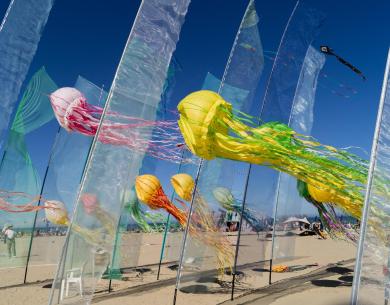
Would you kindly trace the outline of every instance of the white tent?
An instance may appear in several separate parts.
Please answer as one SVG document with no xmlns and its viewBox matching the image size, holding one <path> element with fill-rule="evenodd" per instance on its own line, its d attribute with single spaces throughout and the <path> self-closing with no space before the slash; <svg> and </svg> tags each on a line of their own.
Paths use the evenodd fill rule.
<svg viewBox="0 0 390 305">
<path fill-rule="evenodd" d="M 285 224 L 296 222 L 301 223 L 305 223 L 309 225 L 310 225 L 310 223 L 307 219 L 306 217 L 302 218 L 292 217 L 290 217 L 285 221 L 282 223 Z"/>
</svg>

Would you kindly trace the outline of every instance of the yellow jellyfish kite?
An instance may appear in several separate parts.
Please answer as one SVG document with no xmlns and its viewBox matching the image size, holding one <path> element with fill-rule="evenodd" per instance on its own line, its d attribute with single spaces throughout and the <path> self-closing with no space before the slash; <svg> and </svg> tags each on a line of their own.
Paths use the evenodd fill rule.
<svg viewBox="0 0 390 305">
<path fill-rule="evenodd" d="M 277 122 L 270 122 L 259 125 L 255 123 L 255 119 L 243 113 L 234 111 L 231 105 L 215 92 L 204 90 L 189 94 L 178 105 L 180 116 L 178 124 L 187 146 L 196 155 L 207 160 L 211 160 L 218 157 L 251 163 L 270 167 L 293 176 L 309 185 L 314 196 L 322 196 L 325 192 L 333 203 L 355 217 L 360 218 L 363 201 L 363 194 L 367 173 L 367 162 L 344 150 L 338 150 L 333 147 L 320 144 L 311 138 L 299 134 L 285 124 Z"/>
<path fill-rule="evenodd" d="M 59 201 L 55 200 L 47 200 L 44 204 L 46 208 L 45 211 L 45 216 L 48 221 L 55 225 L 59 225 L 68 226 L 70 222 L 69 220 L 68 213 L 63 203 Z"/>
<path fill-rule="evenodd" d="M 234 257 L 234 253 L 229 241 L 217 227 L 213 218 L 212 213 L 207 203 L 198 191 L 194 196 L 194 200 L 192 216 L 190 220 L 190 233 L 193 237 L 207 245 L 215 248 L 217 260 L 217 264 L 220 275 L 223 276 L 224 270 L 228 269 L 232 271 Z M 187 174 L 182 173 L 172 176 L 171 183 L 177 195 L 186 201 L 191 201 L 195 184 L 193 178 Z"/>
<path fill-rule="evenodd" d="M 178 196 L 186 201 L 191 201 L 192 195 L 194 188 L 195 184 L 193 178 L 189 175 L 184 173 L 180 173 L 173 176 L 172 176 L 170 180 L 173 187 L 175 191 Z"/>
</svg>

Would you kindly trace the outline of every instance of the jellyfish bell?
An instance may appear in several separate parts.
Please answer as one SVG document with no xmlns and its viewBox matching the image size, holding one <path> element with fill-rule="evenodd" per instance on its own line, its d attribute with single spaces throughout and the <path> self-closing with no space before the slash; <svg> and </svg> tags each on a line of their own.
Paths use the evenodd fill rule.
<svg viewBox="0 0 390 305">
<path fill-rule="evenodd" d="M 153 175 L 146 174 L 136 177 L 135 188 L 138 199 L 149 206 L 150 208 L 155 209 L 162 208 L 163 206 L 158 205 L 157 202 L 158 193 L 161 189 L 161 184 L 157 177 Z"/>
<path fill-rule="evenodd" d="M 66 120 L 66 116 L 69 115 L 69 110 L 72 103 L 80 101 L 85 101 L 86 99 L 82 93 L 78 90 L 74 88 L 70 87 L 64 87 L 57 90 L 50 94 L 49 98 L 56 118 L 60 125 L 68 131 L 72 131 L 71 130 L 68 125 L 69 125 L 68 121 Z"/>
<path fill-rule="evenodd" d="M 178 122 L 179 127 L 187 145 L 191 152 L 198 156 L 207 160 L 214 159 L 216 156 L 215 149 L 218 134 L 228 134 L 228 126 L 223 123 L 224 118 L 230 116 L 229 112 L 232 108 L 231 104 L 227 103 L 222 97 L 213 91 L 206 90 L 202 90 L 191 93 L 179 102 L 178 109 L 180 114 L 180 118 Z"/>
<path fill-rule="evenodd" d="M 66 209 L 64 204 L 62 202 L 55 200 L 48 200 L 44 202 L 45 209 L 45 216 L 48 221 L 55 225 L 68 225 L 69 223 L 68 213 Z"/>
<path fill-rule="evenodd" d="M 212 192 L 214 197 L 222 206 L 224 208 L 227 210 L 231 210 L 233 209 L 232 205 L 234 204 L 235 200 L 230 190 L 224 187 L 216 187 Z"/>
<path fill-rule="evenodd" d="M 181 198 L 187 201 L 191 200 L 194 187 L 195 184 L 193 178 L 189 175 L 184 173 L 180 173 L 173 176 L 172 176 L 170 180 L 173 187 L 177 195 Z"/>
<path fill-rule="evenodd" d="M 87 214 L 91 214 L 95 212 L 99 205 L 98 199 L 96 195 L 91 193 L 85 193 L 80 196 L 80 199 L 83 206 L 84 210 Z"/>
<path fill-rule="evenodd" d="M 235 119 L 233 115 L 232 105 L 226 101 L 218 94 L 212 91 L 206 90 L 202 90 L 191 93 L 181 100 L 178 106 L 180 117 L 178 121 L 179 128 L 187 146 L 192 153 L 206 160 L 211 160 L 219 157 L 247 162 L 262 163 L 266 161 L 262 156 L 262 152 L 263 148 L 258 146 L 255 141 L 251 141 L 256 137 L 252 135 L 261 136 L 274 128 L 275 123 L 265 124 L 256 128 L 252 128 Z M 228 133 L 231 131 L 240 137 L 251 139 L 247 142 L 242 142 L 239 138 L 233 137 Z M 249 153 L 256 152 L 255 156 L 247 154 Z"/>
</svg>

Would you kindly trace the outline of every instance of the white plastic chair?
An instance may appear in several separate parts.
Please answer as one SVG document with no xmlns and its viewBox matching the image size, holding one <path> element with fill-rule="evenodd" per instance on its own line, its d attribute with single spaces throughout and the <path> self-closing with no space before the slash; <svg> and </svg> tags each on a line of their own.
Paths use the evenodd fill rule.
<svg viewBox="0 0 390 305">
<path fill-rule="evenodd" d="M 78 286 L 80 293 L 81 297 L 82 295 L 83 290 L 82 283 L 82 268 L 75 268 L 73 269 L 67 270 L 65 274 L 65 278 L 62 280 L 61 287 L 60 299 L 63 300 L 64 298 L 64 293 L 66 298 L 69 296 L 69 288 L 70 284 L 74 284 Z"/>
</svg>

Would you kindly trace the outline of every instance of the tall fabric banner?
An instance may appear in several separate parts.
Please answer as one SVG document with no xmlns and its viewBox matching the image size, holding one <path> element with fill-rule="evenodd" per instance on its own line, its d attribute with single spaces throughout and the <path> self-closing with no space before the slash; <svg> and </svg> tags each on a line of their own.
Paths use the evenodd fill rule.
<svg viewBox="0 0 390 305">
<path fill-rule="evenodd" d="M 313 125 L 314 109 L 318 77 L 325 63 L 325 55 L 315 50 L 311 45 L 307 51 L 298 83 L 289 120 L 289 126 L 298 133 L 309 136 Z M 295 236 L 280 236 L 280 232 L 285 227 L 283 223 L 290 217 L 299 217 L 302 210 L 302 206 L 307 204 L 304 199 L 299 196 L 297 189 L 297 180 L 286 174 L 280 172 L 277 194 L 277 199 L 275 215 L 276 228 L 274 236 L 273 251 L 273 259 L 289 257 L 294 257 Z"/>
<path fill-rule="evenodd" d="M 26 144 L 25 137 L 31 132 L 39 128 L 54 118 L 54 115 L 48 97 L 49 94 L 57 89 L 56 85 L 47 73 L 44 67 L 37 71 L 33 76 L 28 84 L 17 109 L 16 114 L 10 129 L 0 165 L 0 188 L 10 191 L 19 192 L 23 192 L 33 196 L 39 195 L 41 186 L 41 179 L 38 175 L 35 168 L 32 163 Z M 18 215 L 6 213 L 7 221 L 12 222 L 16 225 L 21 225 L 21 222 L 31 218 L 31 214 Z"/>
<path fill-rule="evenodd" d="M 120 123 L 124 116 L 135 117 L 150 121 L 155 120 L 168 71 L 168 67 L 180 33 L 190 0 L 144 0 L 140 7 L 120 62 L 110 91 L 101 122 L 89 155 L 75 207 L 75 211 L 71 226 L 52 291 L 49 304 L 62 304 L 71 302 L 79 304 L 90 304 L 97 282 L 110 263 L 115 241 L 116 231 L 124 203 L 123 195 L 133 187 L 145 155 L 122 146 L 104 144 L 99 137 L 103 136 L 102 125 Z M 61 295 L 57 289 L 70 270 L 75 268 L 82 269 L 83 291 L 71 291 L 65 295 Z M 84 209 L 82 198 L 92 198 L 93 209 Z M 121 114 L 115 117 L 105 116 L 109 113 Z M 91 234 L 83 234 L 87 229 Z M 132 128 L 131 132 L 137 131 Z"/>
<path fill-rule="evenodd" d="M 388 304 L 390 300 L 390 197 L 389 183 L 390 179 L 390 76 L 390 50 L 389 50 L 378 113 L 372 148 L 363 213 L 362 213 L 360 237 L 356 262 L 351 304 L 355 305 L 360 304 Z"/>
<path fill-rule="evenodd" d="M 45 26 L 53 4 L 55 0 L 12 0 L 0 26 L 0 90 L 2 98 L 0 105 L 0 138 L 3 132 L 7 129 L 11 115 L 18 98 L 22 84 L 24 81 L 31 63 L 36 52 L 41 35 Z"/>
</svg>

